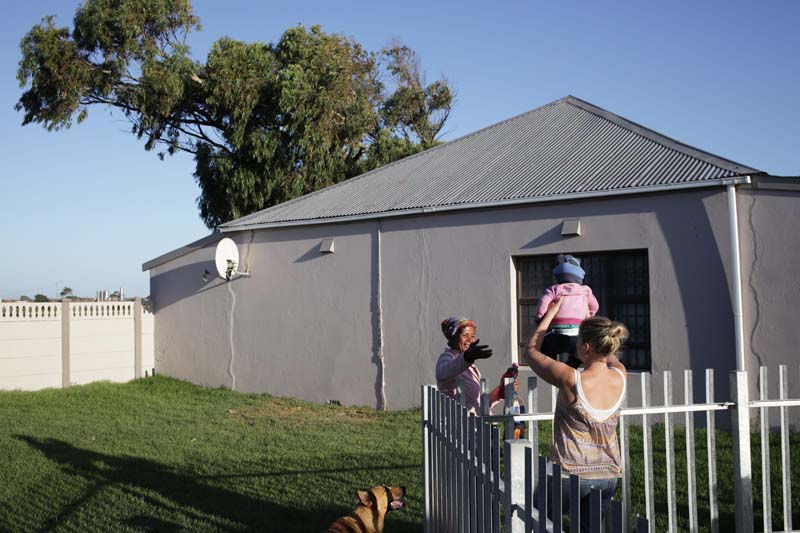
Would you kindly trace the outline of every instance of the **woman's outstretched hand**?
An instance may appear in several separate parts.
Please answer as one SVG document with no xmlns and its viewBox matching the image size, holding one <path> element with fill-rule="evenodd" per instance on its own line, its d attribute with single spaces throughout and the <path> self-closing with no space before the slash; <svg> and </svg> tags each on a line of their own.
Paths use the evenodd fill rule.
<svg viewBox="0 0 800 533">
<path fill-rule="evenodd" d="M 464 360 L 470 363 L 474 363 L 475 360 L 479 359 L 483 359 L 490 358 L 493 353 L 491 349 L 486 345 L 477 345 L 480 339 L 476 339 L 469 347 L 464 353 Z"/>
</svg>

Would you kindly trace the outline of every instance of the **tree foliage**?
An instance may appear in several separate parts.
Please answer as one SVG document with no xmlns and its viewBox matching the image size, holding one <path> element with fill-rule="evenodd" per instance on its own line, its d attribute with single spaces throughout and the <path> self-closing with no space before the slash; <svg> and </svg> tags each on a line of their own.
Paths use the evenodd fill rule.
<svg viewBox="0 0 800 533">
<path fill-rule="evenodd" d="M 70 287 L 66 286 L 60 291 L 59 296 L 63 298 L 68 298 L 73 296 L 73 291 Z"/>
<path fill-rule="evenodd" d="M 289 28 L 276 43 L 247 43 L 226 37 L 214 42 L 204 63 L 191 58 L 186 37 L 201 26 L 188 0 L 88 0 L 76 10 L 73 28 L 57 27 L 51 16 L 32 28 L 22 40 L 18 77 L 23 93 L 15 107 L 24 113 L 23 124 L 37 123 L 53 131 L 83 120 L 92 106 L 106 105 L 120 110 L 132 124 L 132 130 L 148 150 L 156 149 L 160 157 L 186 151 L 195 157 L 195 176 L 202 192 L 197 200 L 202 220 L 210 227 L 324 187 L 435 145 L 453 104 L 453 93 L 446 79 L 427 84 L 416 53 L 398 41 L 377 52 L 367 50 L 352 38 L 323 32 L 319 26 Z"/>
<path fill-rule="evenodd" d="M 36 294 L 34 297 L 33 301 L 36 302 L 48 302 L 50 301 L 48 297 L 46 295 L 42 294 Z"/>
</svg>

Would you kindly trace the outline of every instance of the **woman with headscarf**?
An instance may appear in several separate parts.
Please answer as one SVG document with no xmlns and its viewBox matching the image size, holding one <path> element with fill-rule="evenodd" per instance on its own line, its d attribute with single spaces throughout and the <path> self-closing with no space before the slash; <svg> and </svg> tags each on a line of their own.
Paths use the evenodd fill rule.
<svg viewBox="0 0 800 533">
<path fill-rule="evenodd" d="M 439 357 L 436 368 L 437 387 L 441 392 L 455 398 L 460 385 L 464 391 L 466 407 L 469 411 L 478 412 L 480 404 L 480 389 L 481 373 L 474 364 L 476 360 L 490 358 L 493 352 L 487 345 L 479 345 L 475 336 L 477 327 L 473 321 L 464 317 L 450 317 L 441 322 L 441 327 L 443 334 L 447 340 L 447 348 Z M 489 393 L 490 407 L 504 398 L 504 387 L 501 379 L 501 383 Z M 519 383 L 515 379 L 515 390 Z"/>
</svg>

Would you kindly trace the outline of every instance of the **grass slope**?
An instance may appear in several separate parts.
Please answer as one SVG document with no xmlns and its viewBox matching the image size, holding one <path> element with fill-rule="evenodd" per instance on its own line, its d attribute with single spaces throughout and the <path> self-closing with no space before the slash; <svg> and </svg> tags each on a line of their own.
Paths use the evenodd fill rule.
<svg viewBox="0 0 800 533">
<path fill-rule="evenodd" d="M 417 411 L 381 413 L 372 410 L 322 406 L 264 395 L 241 394 L 222 389 L 205 389 L 161 376 L 122 384 L 99 383 L 60 390 L 0 393 L 0 464 L 0 531 L 143 531 L 166 530 L 318 532 L 340 515 L 349 513 L 355 502 L 355 490 L 381 483 L 404 484 L 409 488 L 410 507 L 389 516 L 391 531 L 419 531 L 421 522 L 421 438 Z"/>
</svg>

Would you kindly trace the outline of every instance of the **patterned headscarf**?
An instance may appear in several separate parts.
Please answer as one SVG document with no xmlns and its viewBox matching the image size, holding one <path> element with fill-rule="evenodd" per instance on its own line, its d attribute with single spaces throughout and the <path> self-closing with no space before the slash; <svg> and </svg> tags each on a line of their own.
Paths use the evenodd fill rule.
<svg viewBox="0 0 800 533">
<path fill-rule="evenodd" d="M 458 333 L 462 329 L 468 326 L 477 329 L 476 324 L 471 320 L 465 317 L 459 317 L 451 316 L 441 322 L 442 333 L 448 341 L 452 340 Z"/>
</svg>

